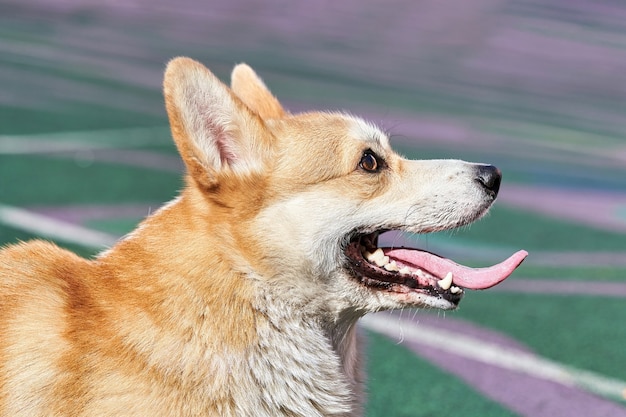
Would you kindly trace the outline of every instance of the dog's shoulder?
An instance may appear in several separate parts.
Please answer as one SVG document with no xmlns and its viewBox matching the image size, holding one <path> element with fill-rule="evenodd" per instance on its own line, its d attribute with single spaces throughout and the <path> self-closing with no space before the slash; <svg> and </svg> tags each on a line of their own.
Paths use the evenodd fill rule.
<svg viewBox="0 0 626 417">
<path fill-rule="evenodd" d="M 68 347 L 66 337 L 70 331 L 68 311 L 79 293 L 84 293 L 79 282 L 89 268 L 90 262 L 49 242 L 36 240 L 25 243 L 18 243 L 0 249 L 0 370 L 2 394 L 14 398 L 10 403 L 0 396 L 0 415 L 45 415 L 38 398 L 52 392 L 58 381 L 63 379 L 63 375 L 70 375 L 59 365 Z"/>
<path fill-rule="evenodd" d="M 0 248 L 0 285 L 4 294 L 12 288 L 26 288 L 39 285 L 50 286 L 60 286 L 70 275 L 74 275 L 76 270 L 83 270 L 89 267 L 89 261 L 67 250 L 61 248 L 53 243 L 41 240 L 26 241 Z"/>
</svg>

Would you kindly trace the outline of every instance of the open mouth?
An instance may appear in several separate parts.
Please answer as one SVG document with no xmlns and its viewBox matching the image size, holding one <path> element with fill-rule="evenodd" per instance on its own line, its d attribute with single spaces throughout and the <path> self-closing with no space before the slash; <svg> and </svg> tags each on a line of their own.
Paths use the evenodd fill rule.
<svg viewBox="0 0 626 417">
<path fill-rule="evenodd" d="M 416 292 L 445 300 L 455 305 L 459 303 L 466 289 L 479 290 L 489 288 L 503 281 L 520 265 L 527 255 L 526 251 L 519 251 L 501 263 L 485 268 L 472 268 L 457 264 L 451 260 L 423 250 L 404 248 L 381 248 L 377 246 L 379 232 L 358 235 L 351 239 L 345 250 L 352 275 L 367 287 L 397 293 Z"/>
</svg>

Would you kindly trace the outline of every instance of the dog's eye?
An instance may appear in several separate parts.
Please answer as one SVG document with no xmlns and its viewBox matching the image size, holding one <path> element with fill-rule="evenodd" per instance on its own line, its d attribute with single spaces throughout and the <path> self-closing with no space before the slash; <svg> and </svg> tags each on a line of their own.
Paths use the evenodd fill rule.
<svg viewBox="0 0 626 417">
<path fill-rule="evenodd" d="M 379 162 L 376 156 L 372 152 L 368 150 L 363 155 L 359 163 L 359 167 L 366 171 L 371 172 L 376 172 L 379 170 L 380 166 Z"/>
</svg>

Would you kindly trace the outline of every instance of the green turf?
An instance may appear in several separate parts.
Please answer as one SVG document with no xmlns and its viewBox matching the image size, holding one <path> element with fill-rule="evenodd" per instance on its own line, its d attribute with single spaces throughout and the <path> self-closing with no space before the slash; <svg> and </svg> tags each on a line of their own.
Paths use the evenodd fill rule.
<svg viewBox="0 0 626 417">
<path fill-rule="evenodd" d="M 0 199 L 4 204 L 19 205 L 44 205 L 97 204 L 115 202 L 165 202 L 171 199 L 182 186 L 181 174 L 97 162 L 83 168 L 72 159 L 58 158 L 49 158 L 31 155 L 0 155 L 0 176 L 2 183 L 0 190 Z"/>
<path fill-rule="evenodd" d="M 626 281 L 626 267 L 612 267 L 608 266 L 604 267 L 588 266 L 559 267 L 537 266 L 530 264 L 524 264 L 519 271 L 517 271 L 515 276 L 519 277 L 535 279 L 543 279 L 547 278 L 552 279 L 590 281 L 591 284 L 594 281 L 610 281 L 621 282 Z"/>
<path fill-rule="evenodd" d="M 506 417 L 517 415 L 487 399 L 453 375 L 447 373 L 416 356 L 405 348 L 378 334 L 369 332 L 367 352 L 368 388 L 368 401 L 366 417 L 455 417 L 467 415 L 486 417 Z"/>
<path fill-rule="evenodd" d="M 94 229 L 106 232 L 112 234 L 121 236 L 135 229 L 142 218 L 131 217 L 133 218 L 126 218 L 104 219 L 92 220 L 85 223 L 85 226 Z"/>
<path fill-rule="evenodd" d="M 572 295 L 562 296 L 487 292 L 473 292 L 464 299 L 457 314 L 459 318 L 467 319 L 503 332 L 525 343 L 541 355 L 571 365 L 621 379 L 626 379 L 626 358 L 624 354 L 626 343 L 626 334 L 623 330 L 625 311 L 624 299 L 618 298 L 579 296 Z"/>
</svg>

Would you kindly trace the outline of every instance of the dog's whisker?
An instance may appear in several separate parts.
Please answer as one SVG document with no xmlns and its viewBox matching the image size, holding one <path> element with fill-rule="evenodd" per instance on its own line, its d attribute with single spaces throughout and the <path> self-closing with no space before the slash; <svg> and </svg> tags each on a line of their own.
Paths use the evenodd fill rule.
<svg viewBox="0 0 626 417">
<path fill-rule="evenodd" d="M 415 308 L 414 311 L 413 318 L 412 316 L 412 321 L 415 322 L 416 320 L 417 315 L 419 311 L 419 309 Z"/>
</svg>

